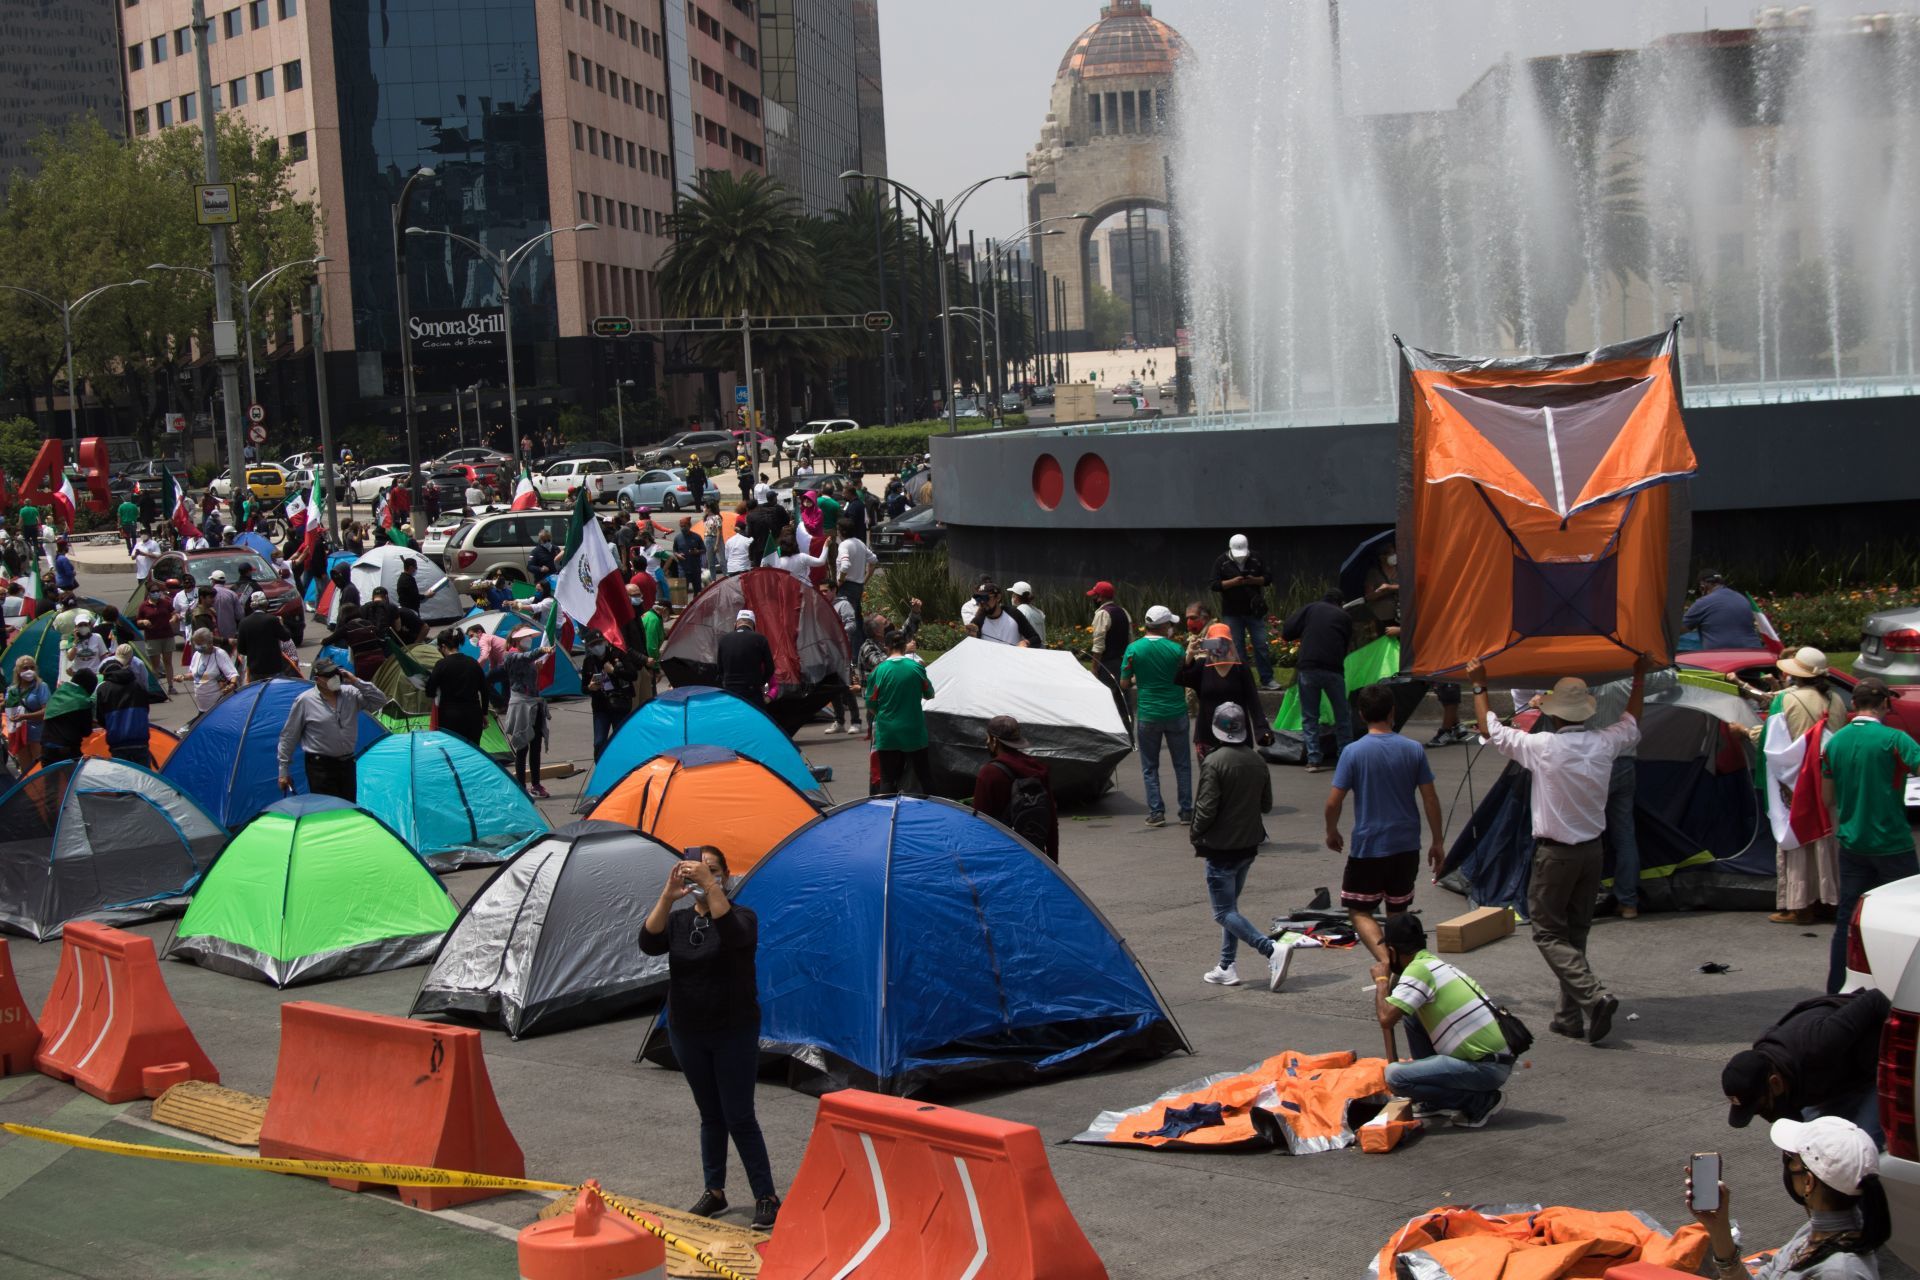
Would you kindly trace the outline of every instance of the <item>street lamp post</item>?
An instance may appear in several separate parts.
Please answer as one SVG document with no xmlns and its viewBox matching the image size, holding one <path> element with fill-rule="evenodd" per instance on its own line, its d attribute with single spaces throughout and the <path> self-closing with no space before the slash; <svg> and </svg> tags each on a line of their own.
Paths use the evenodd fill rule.
<svg viewBox="0 0 1920 1280">
<path fill-rule="evenodd" d="M 626 457 L 624 429 L 623 389 L 637 385 L 633 379 L 615 379 L 613 384 L 615 393 L 618 440 L 622 457 L 622 466 L 627 461 Z"/>
<path fill-rule="evenodd" d="M 72 462 L 78 462 L 79 426 L 77 409 L 79 396 L 76 380 L 72 333 L 72 316 L 93 300 L 112 289 L 150 285 L 145 278 L 99 286 L 75 299 L 61 302 L 37 291 L 19 286 L 0 285 L 0 289 L 29 297 L 45 305 L 61 318 L 69 399 Z"/>
<path fill-rule="evenodd" d="M 1070 215 L 1058 215 L 1037 220 L 1008 237 L 1005 244 L 996 250 L 994 241 L 989 241 L 990 276 L 995 284 L 992 291 L 994 336 L 994 347 L 998 380 L 1004 385 L 1006 370 L 1001 345 L 999 310 L 1000 291 L 998 277 L 999 260 L 1017 249 L 1021 239 L 1039 230 L 1039 236 L 1058 236 L 1066 233 L 1058 228 L 1041 229 L 1051 222 L 1091 219 L 1089 213 L 1075 213 Z M 996 399 L 996 420 L 1000 416 Z"/>
<path fill-rule="evenodd" d="M 392 235 L 395 266 L 402 381 L 403 411 L 410 480 L 409 484 L 410 512 L 413 536 L 416 543 L 424 536 L 424 516 L 418 430 L 414 409 L 414 383 L 408 317 L 410 312 L 404 238 L 405 222 L 413 187 L 420 179 L 436 177 L 436 170 L 424 165 L 408 177 L 392 207 Z"/>
<path fill-rule="evenodd" d="M 509 252 L 499 253 L 466 236 L 448 230 L 413 227 L 406 230 L 407 235 L 436 235 L 465 246 L 492 266 L 495 272 L 502 310 L 507 370 L 511 447 L 514 466 L 520 466 L 520 438 L 518 422 L 517 387 L 512 331 L 510 290 L 513 277 L 526 261 L 531 250 L 553 237 L 568 231 L 585 232 L 599 230 L 598 224 L 582 222 L 569 227 L 555 228 L 535 236 Z"/>
<path fill-rule="evenodd" d="M 913 201 L 920 210 L 930 216 L 942 323 L 942 349 L 945 384 L 942 393 L 945 401 L 950 434 L 957 434 L 957 410 L 954 400 L 954 378 L 952 360 L 952 337 L 949 289 L 945 259 L 946 243 L 952 232 L 952 221 L 970 197 L 986 185 L 999 180 L 1025 180 L 1031 176 L 1024 171 L 993 176 L 979 180 L 964 189 L 951 201 L 939 199 L 930 204 L 920 192 L 896 180 L 849 169 L 840 175 L 843 180 L 882 181 Z"/>
<path fill-rule="evenodd" d="M 241 290 L 240 297 L 248 386 L 248 405 L 258 403 L 256 367 L 254 356 L 252 314 L 255 298 L 265 286 L 282 273 L 304 266 L 316 266 L 331 261 L 326 255 L 289 262 L 271 269 Z M 147 271 L 163 271 L 199 275 L 211 281 L 214 277 L 210 270 L 155 263 L 147 267 Z"/>
</svg>

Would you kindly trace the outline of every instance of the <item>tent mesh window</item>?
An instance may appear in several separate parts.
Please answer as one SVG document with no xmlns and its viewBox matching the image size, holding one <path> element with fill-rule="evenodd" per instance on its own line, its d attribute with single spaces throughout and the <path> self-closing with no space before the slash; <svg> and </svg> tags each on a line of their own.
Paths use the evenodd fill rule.
<svg viewBox="0 0 1920 1280">
<path fill-rule="evenodd" d="M 1551 561 L 1534 559 L 1516 553 L 1512 563 L 1512 629 L 1521 636 L 1611 636 L 1617 632 L 1619 557 L 1610 554 L 1598 560 Z"/>
</svg>

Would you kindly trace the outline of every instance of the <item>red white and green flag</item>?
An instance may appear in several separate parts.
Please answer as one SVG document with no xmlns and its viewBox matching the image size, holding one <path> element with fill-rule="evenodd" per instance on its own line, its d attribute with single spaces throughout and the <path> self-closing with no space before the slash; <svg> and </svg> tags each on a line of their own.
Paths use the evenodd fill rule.
<svg viewBox="0 0 1920 1280">
<path fill-rule="evenodd" d="M 182 540 L 203 536 L 195 517 L 195 510 L 188 497 L 186 489 L 169 469 L 162 467 L 163 503 L 171 523 Z"/>
<path fill-rule="evenodd" d="M 1754 615 L 1754 626 L 1766 649 L 1777 656 L 1784 652 L 1784 642 L 1769 618 L 1749 594 L 1747 598 Z"/>
<path fill-rule="evenodd" d="M 57 523 L 71 533 L 77 513 L 77 500 L 69 477 L 62 474 L 60 488 L 51 494 L 51 504 L 57 518 Z"/>
<path fill-rule="evenodd" d="M 540 506 L 540 495 L 532 480 L 530 470 L 523 464 L 510 506 L 512 510 L 520 511 L 536 509 Z"/>
<path fill-rule="evenodd" d="M 604 635 L 614 646 L 626 648 L 625 625 L 635 618 L 615 552 L 607 542 L 584 488 L 575 497 L 564 554 L 557 570 L 555 596 L 559 606 L 553 614 L 563 613 L 578 624 Z"/>
</svg>

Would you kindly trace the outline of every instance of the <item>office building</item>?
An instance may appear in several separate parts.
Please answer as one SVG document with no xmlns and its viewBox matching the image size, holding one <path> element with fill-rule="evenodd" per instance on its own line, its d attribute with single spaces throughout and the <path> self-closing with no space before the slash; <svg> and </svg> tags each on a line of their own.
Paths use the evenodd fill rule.
<svg viewBox="0 0 1920 1280">
<path fill-rule="evenodd" d="M 819 215 L 844 204 L 847 189 L 839 174 L 863 166 L 858 20 L 850 0 L 761 0 L 762 74 L 767 102 L 768 171 L 799 197 L 806 212 Z M 869 14 L 876 32 L 878 14 Z"/>
<path fill-rule="evenodd" d="M 31 144 L 40 134 L 88 115 L 114 134 L 122 132 L 124 121 L 115 4 L 74 5 L 57 0 L 9 0 L 0 7 L 0 191 L 16 170 L 33 167 Z"/>
</svg>

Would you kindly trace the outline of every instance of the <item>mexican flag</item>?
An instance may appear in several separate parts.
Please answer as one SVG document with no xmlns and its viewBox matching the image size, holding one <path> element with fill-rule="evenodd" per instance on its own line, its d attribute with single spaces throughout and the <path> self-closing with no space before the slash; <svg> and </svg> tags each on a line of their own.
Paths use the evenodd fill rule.
<svg viewBox="0 0 1920 1280">
<path fill-rule="evenodd" d="M 69 477 L 62 474 L 60 488 L 50 496 L 56 517 L 56 522 L 70 532 L 73 528 L 77 512 L 77 500 Z"/>
<path fill-rule="evenodd" d="M 1795 740 L 1789 730 L 1777 696 L 1766 722 L 1762 748 L 1768 815 L 1775 841 L 1779 848 L 1799 848 L 1832 833 L 1832 818 L 1825 806 L 1819 779 L 1821 755 L 1827 723 L 1825 717 L 1816 720 L 1805 734 Z"/>
<path fill-rule="evenodd" d="M 530 472 L 524 464 L 510 504 L 512 510 L 521 511 L 537 509 L 540 504 L 540 495 L 532 481 Z"/>
<path fill-rule="evenodd" d="M 324 509 L 323 486 L 324 468 L 316 468 L 309 493 L 304 504 L 305 525 L 302 531 L 302 548 L 307 557 L 310 570 L 313 566 L 313 560 L 325 523 L 323 515 Z"/>
<path fill-rule="evenodd" d="M 584 488 L 576 495 L 565 550 L 557 571 L 555 595 L 559 607 L 549 616 L 549 629 L 557 626 L 557 617 L 562 612 L 577 623 L 601 633 L 615 646 L 626 648 L 624 625 L 634 617 L 615 553 L 607 543 Z"/>
<path fill-rule="evenodd" d="M 1782 639 L 1766 614 L 1750 596 L 1746 597 L 1753 612 L 1755 629 L 1762 641 L 1764 647 L 1777 657 L 1784 652 L 1785 647 Z"/>
<path fill-rule="evenodd" d="M 162 467 L 163 505 L 174 528 L 182 540 L 203 535 L 195 519 L 194 508 L 187 495 L 186 489 L 169 470 Z"/>
<path fill-rule="evenodd" d="M 390 489 L 382 499 L 376 512 L 376 522 L 390 543 L 402 547 L 411 546 L 401 511 L 400 491 L 397 486 Z"/>
</svg>

